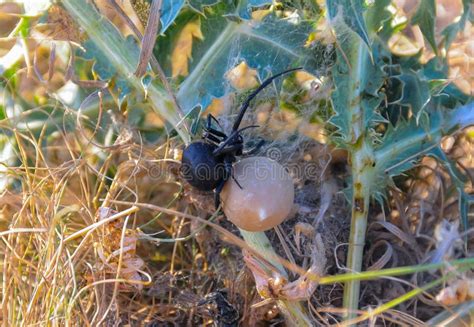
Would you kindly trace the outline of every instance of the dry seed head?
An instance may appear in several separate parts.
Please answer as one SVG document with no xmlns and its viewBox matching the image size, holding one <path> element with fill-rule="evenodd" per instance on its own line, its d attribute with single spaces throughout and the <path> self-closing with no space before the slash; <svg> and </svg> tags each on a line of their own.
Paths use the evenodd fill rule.
<svg viewBox="0 0 474 327">
<path fill-rule="evenodd" d="M 141 22 L 144 26 L 146 26 L 150 12 L 150 3 L 145 0 L 131 0 L 130 2 L 136 13 Z"/>
</svg>

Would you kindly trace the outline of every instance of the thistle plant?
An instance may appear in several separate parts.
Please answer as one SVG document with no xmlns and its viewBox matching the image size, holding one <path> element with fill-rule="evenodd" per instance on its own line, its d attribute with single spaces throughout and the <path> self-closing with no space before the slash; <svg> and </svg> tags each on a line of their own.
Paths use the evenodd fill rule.
<svg viewBox="0 0 474 327">
<path fill-rule="evenodd" d="M 34 2 L 40 9 L 28 12 L 28 5 L 8 37 L 18 43 L 0 62 L 1 90 L 4 100 L 0 108 L 2 139 L 0 176 L 9 176 L 0 185 L 0 193 L 16 187 L 44 190 L 43 198 L 47 196 L 42 180 L 55 175 L 42 176 L 36 185 L 36 173 L 41 174 L 42 143 L 51 130 L 65 132 L 78 127 L 68 125 L 66 116 L 73 115 L 75 123 L 87 125 L 90 138 L 87 144 L 97 153 L 95 160 L 101 164 L 93 180 L 81 181 L 83 189 L 95 184 L 94 195 L 87 194 L 83 211 L 77 204 L 61 209 L 60 201 L 53 197 L 47 208 L 53 210 L 51 228 L 24 228 L 22 220 L 11 219 L 22 226 L 1 233 L 13 245 L 12 234 L 47 233 L 45 255 L 48 273 L 52 271 L 48 264 L 65 257 L 65 266 L 72 268 L 77 252 L 87 258 L 86 239 L 107 222 L 125 217 L 120 246 L 124 246 L 128 218 L 142 208 L 160 213 L 141 227 L 149 227 L 166 215 L 204 224 L 188 236 L 180 237 L 181 226 L 171 239 L 146 237 L 157 244 L 174 243 L 173 257 L 180 242 L 190 240 L 208 225 L 255 256 L 244 256 L 245 263 L 253 265 L 254 276 L 265 276 L 258 282 L 269 286 L 271 278 L 288 282 L 290 272 L 301 276 L 294 283 L 296 290 L 309 289 L 314 293 L 317 285 L 344 283 L 343 320 L 349 325 L 372 318 L 469 270 L 474 266 L 473 259 L 462 259 L 447 263 L 438 262 L 374 271 L 362 271 L 368 221 L 379 208 L 384 208 L 390 200 L 390 190 L 425 157 L 435 158 L 449 174 L 457 198 L 462 229 L 469 232 L 468 212 L 474 197 L 466 191 L 467 175 L 441 148 L 444 137 L 457 135 L 465 128 L 474 124 L 474 104 L 470 96 L 460 90 L 449 77 L 448 51 L 456 38 L 472 20 L 472 3 L 465 0 L 459 18 L 436 34 L 436 4 L 434 0 L 421 0 L 412 18 L 400 20 L 391 1 L 334 0 L 279 3 L 265 0 L 248 0 L 225 2 L 192 0 L 186 1 L 131 1 L 142 24 L 146 25 L 143 35 L 115 0 L 106 1 L 133 34 L 126 36 L 98 9 L 92 0 L 63 0 L 53 4 L 66 12 L 82 35 L 76 40 L 58 41 L 51 38 L 52 52 L 70 58 L 64 78 L 84 87 L 69 102 L 48 88 L 46 104 L 33 106 L 15 92 L 17 62 L 24 60 L 28 72 L 43 76 L 28 55 L 29 39 L 52 11 L 50 1 Z M 111 158 L 96 142 L 98 138 L 113 150 L 127 143 L 119 139 L 111 140 L 112 128 L 99 125 L 104 121 L 104 107 L 114 106 L 129 119 L 126 124 L 114 123 L 114 127 L 131 124 L 130 134 L 136 132 L 145 139 L 166 136 L 165 154 L 160 162 L 177 163 L 167 146 L 182 147 L 194 139 L 204 113 L 216 99 L 226 96 L 233 90 L 228 81 L 228 72 L 244 62 L 260 80 L 292 67 L 302 66 L 313 78 L 317 77 L 327 97 L 318 95 L 309 109 L 297 111 L 304 106 L 294 106 L 298 118 L 322 125 L 325 141 L 331 149 L 342 149 L 347 155 L 350 173 L 344 193 L 351 216 L 349 242 L 344 274 L 325 276 L 323 267 L 312 266 L 307 272 L 280 257 L 265 233 L 256 233 L 240 230 L 242 240 L 214 223 L 217 213 L 207 220 L 189 213 L 145 203 L 117 200 L 114 195 L 127 188 Z M 68 298 L 67 303 L 55 302 L 51 294 L 61 288 L 53 287 L 40 316 L 43 322 L 58 316 L 68 324 L 82 321 L 83 316 L 91 324 L 104 322 L 112 307 L 112 301 L 105 310 L 92 311 L 90 303 L 98 286 L 111 280 L 96 280 L 80 289 L 74 278 L 57 298 Z M 419 273 L 437 269 L 445 271 L 443 276 L 358 316 L 361 281 Z M 285 297 L 275 293 L 263 300 L 276 303 L 289 325 L 310 326 L 313 322 L 308 305 L 297 296 Z M 424 38 L 429 57 L 421 51 L 407 55 L 396 54 L 392 44 L 395 36 L 400 35 L 407 26 L 417 26 Z M 4 305 L 4 318 L 13 323 L 35 323 L 30 311 L 49 282 L 41 277 L 27 311 L 20 300 L 13 306 Z M 119 291 L 118 284 L 150 285 L 152 278 L 138 282 L 127 266 L 127 276 L 120 275 L 120 263 L 127 258 L 120 253 L 113 292 L 115 298 Z M 68 225 L 65 218 L 82 211 L 101 212 L 105 217 L 103 222 L 92 214 L 88 226 L 71 233 L 77 222 Z M 164 124 L 159 132 L 144 129 L 145 114 L 149 109 L 158 115 Z M 29 245 L 5 255 L 7 259 L 17 257 L 31 269 L 36 267 L 17 254 L 29 251 Z M 13 294 L 5 279 L 14 275 L 18 283 L 25 278 L 21 273 L 11 273 L 11 264 L 3 276 L 4 288 Z M 124 211 L 108 216 L 99 210 L 113 205 L 127 207 Z M 35 161 L 22 148 L 26 140 L 35 144 Z M 13 156 L 26 167 L 35 162 L 35 169 L 14 170 Z M 24 204 L 37 214 L 41 209 L 29 199 Z M 182 195 L 184 188 L 181 184 L 170 206 Z M 458 310 L 465 315 L 473 306 L 463 306 Z M 273 89 L 279 92 L 282 84 L 276 80 Z M 70 242 L 78 239 L 80 243 L 69 248 Z M 50 55 L 49 64 L 54 63 L 54 55 Z M 446 267 L 456 267 L 456 272 L 449 271 Z M 129 160 L 138 166 L 141 160 Z M 71 313 L 80 306 L 77 316 Z M 443 320 L 442 314 L 432 321 Z M 174 258 L 169 271 L 174 271 Z M 132 240 L 129 250 L 136 245 Z"/>
<path fill-rule="evenodd" d="M 382 206 L 387 194 L 387 187 L 394 186 L 393 179 L 412 168 L 422 156 L 435 156 L 445 165 L 458 187 L 460 207 L 466 206 L 470 195 L 464 193 L 462 176 L 455 164 L 448 159 L 441 148 L 441 139 L 473 124 L 474 114 L 474 105 L 467 96 L 462 95 L 446 80 L 446 58 L 437 56 L 424 65 L 417 62 L 411 65 L 406 58 L 398 58 L 390 53 L 387 48 L 388 39 L 399 27 L 394 25 L 393 18 L 387 8 L 391 1 L 379 1 L 367 7 L 362 1 L 327 1 L 327 17 L 334 31 L 337 41 L 337 60 L 331 71 L 335 89 L 331 97 L 335 113 L 330 122 L 337 128 L 332 139 L 341 147 L 348 151 L 351 164 L 351 185 L 347 191 L 352 210 L 351 230 L 347 266 L 350 271 L 359 272 L 361 268 L 368 214 L 371 206 L 375 205 L 371 200 L 377 200 Z M 436 54 L 438 47 L 434 40 L 434 1 L 422 1 L 412 22 L 418 24 Z M 344 306 L 349 309 L 357 309 L 359 298 L 359 281 L 345 283 Z M 464 12 L 459 22 L 452 24 L 447 30 L 451 33 L 462 28 L 469 15 L 471 5 L 465 2 Z M 408 111 L 400 116 L 395 112 L 401 107 L 409 107 Z M 467 228 L 467 211 L 463 210 L 462 221 Z M 447 33 L 443 44 L 448 48 L 451 35 Z M 384 132 L 379 131 L 380 126 L 385 126 Z"/>
</svg>

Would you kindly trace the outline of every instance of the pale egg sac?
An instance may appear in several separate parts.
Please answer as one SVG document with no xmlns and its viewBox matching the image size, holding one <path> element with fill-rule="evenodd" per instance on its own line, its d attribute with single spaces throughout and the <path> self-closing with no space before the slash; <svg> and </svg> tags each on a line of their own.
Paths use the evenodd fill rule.
<svg viewBox="0 0 474 327">
<path fill-rule="evenodd" d="M 266 157 L 249 157 L 236 162 L 233 167 L 233 173 L 235 180 L 232 178 L 225 184 L 221 193 L 221 197 L 223 205 L 223 210 L 227 218 L 240 228 L 248 231 L 259 232 L 273 228 L 283 222 L 288 216 L 292 208 L 294 200 L 294 187 L 293 180 L 284 167 L 277 162 Z M 234 181 L 237 180 L 240 186 Z"/>
</svg>

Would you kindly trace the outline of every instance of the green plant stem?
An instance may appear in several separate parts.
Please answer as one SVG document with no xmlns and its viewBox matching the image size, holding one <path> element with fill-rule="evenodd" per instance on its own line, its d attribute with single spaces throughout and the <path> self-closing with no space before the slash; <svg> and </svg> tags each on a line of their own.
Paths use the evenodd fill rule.
<svg viewBox="0 0 474 327">
<path fill-rule="evenodd" d="M 472 269 L 474 268 L 474 258 L 466 258 L 457 260 L 445 262 L 430 264 L 407 266 L 370 271 L 366 271 L 355 274 L 355 273 L 340 274 L 331 276 L 323 276 L 325 277 L 314 276 L 314 280 L 318 282 L 321 285 L 325 285 L 337 283 L 341 283 L 353 280 L 365 281 L 388 277 L 392 277 L 423 272 L 438 269 L 453 267 L 457 269 L 465 268 Z"/>
<path fill-rule="evenodd" d="M 423 286 L 415 288 L 399 297 L 396 298 L 373 309 L 364 313 L 358 317 L 354 318 L 349 321 L 343 321 L 344 326 L 351 325 L 362 322 L 378 315 L 386 311 L 395 307 L 400 304 L 405 302 L 413 298 L 418 295 L 423 293 L 432 288 L 437 286 L 446 281 L 454 277 L 458 274 L 463 272 L 468 269 L 462 269 L 454 273 L 450 273 Z"/>
<path fill-rule="evenodd" d="M 138 91 L 143 92 L 143 88 L 140 78 L 137 78 L 134 74 L 138 61 L 127 47 L 124 39 L 113 25 L 92 6 L 89 1 L 81 0 L 63 0 L 61 3 L 78 24 L 84 29 L 90 38 L 108 59 L 110 63 L 121 77 L 126 79 L 131 86 Z M 174 127 L 186 145 L 190 141 L 190 137 L 186 127 L 183 123 L 178 111 L 174 106 L 171 96 L 161 87 L 153 82 L 148 89 L 148 98 L 154 110 L 155 110 Z"/>
<path fill-rule="evenodd" d="M 352 187 L 352 210 L 351 227 L 347 260 L 346 267 L 352 272 L 360 272 L 362 267 L 363 253 L 367 223 L 367 219 L 374 173 L 373 170 L 374 157 L 372 148 L 369 143 L 364 141 L 363 135 L 354 146 L 351 157 L 352 165 L 352 174 L 353 178 Z M 351 280 L 346 282 L 344 289 L 344 295 L 343 302 L 344 306 L 348 311 L 346 318 L 350 319 L 355 317 L 355 311 L 358 307 L 360 288 L 360 280 Z"/>
<path fill-rule="evenodd" d="M 278 259 L 278 256 L 275 252 L 270 242 L 264 232 L 250 232 L 240 229 L 241 234 L 247 244 L 262 255 L 266 260 L 279 270 L 279 273 L 286 278 L 289 278 L 286 271 Z M 285 316 L 288 326 L 312 326 L 312 324 L 300 302 L 287 300 L 276 300 L 278 307 Z M 262 268 L 266 270 L 264 266 Z"/>
<path fill-rule="evenodd" d="M 363 205 L 362 210 L 358 210 L 354 201 L 357 195 L 356 194 L 353 198 L 350 239 L 349 244 L 346 268 L 355 273 L 360 272 L 362 267 L 363 252 L 364 246 L 367 221 L 368 208 L 369 202 L 367 197 L 357 197 Z M 345 283 L 343 303 L 344 307 L 349 310 L 346 317 L 350 318 L 355 316 L 355 311 L 358 307 L 360 290 L 360 280 L 350 280 Z M 349 312 L 354 308 L 354 312 Z"/>
</svg>

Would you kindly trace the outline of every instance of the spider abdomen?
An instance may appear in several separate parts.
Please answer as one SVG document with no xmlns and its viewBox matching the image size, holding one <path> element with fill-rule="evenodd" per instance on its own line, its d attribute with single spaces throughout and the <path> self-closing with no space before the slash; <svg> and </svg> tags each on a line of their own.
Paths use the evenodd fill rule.
<svg viewBox="0 0 474 327">
<path fill-rule="evenodd" d="M 213 190 L 217 187 L 224 177 L 224 165 L 222 157 L 213 156 L 213 151 L 217 148 L 215 145 L 201 141 L 196 141 L 188 145 L 183 151 L 182 160 L 181 171 L 184 178 L 188 182 L 194 187 L 202 191 L 209 191 Z"/>
</svg>

